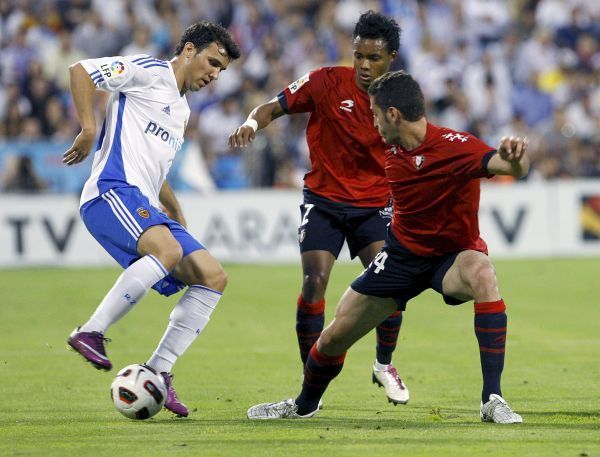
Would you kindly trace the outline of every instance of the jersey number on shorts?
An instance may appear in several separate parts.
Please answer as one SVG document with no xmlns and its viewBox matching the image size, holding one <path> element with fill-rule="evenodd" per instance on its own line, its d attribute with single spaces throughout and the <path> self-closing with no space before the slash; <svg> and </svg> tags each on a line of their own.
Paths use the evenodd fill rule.
<svg viewBox="0 0 600 457">
<path fill-rule="evenodd" d="M 387 260 L 388 256 L 387 252 L 383 251 L 377 254 L 373 261 L 373 264 L 377 267 L 374 271 L 375 274 L 377 274 L 381 271 L 385 269 L 385 261 Z"/>
<path fill-rule="evenodd" d="M 315 205 L 313 204 L 305 204 L 304 207 L 306 210 L 304 214 L 303 218 L 301 222 L 301 227 L 305 225 L 309 222 L 308 217 L 309 213 L 311 210 Z"/>
</svg>

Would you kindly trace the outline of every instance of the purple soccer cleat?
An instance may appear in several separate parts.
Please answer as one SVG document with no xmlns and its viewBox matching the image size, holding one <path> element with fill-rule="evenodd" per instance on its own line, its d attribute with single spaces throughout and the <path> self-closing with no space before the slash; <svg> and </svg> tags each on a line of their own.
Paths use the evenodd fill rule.
<svg viewBox="0 0 600 457">
<path fill-rule="evenodd" d="M 110 341 L 110 339 L 104 338 L 104 334 L 97 332 L 80 332 L 78 326 L 71 334 L 67 342 L 71 347 L 93 365 L 95 368 L 108 371 L 112 369 L 112 364 L 106 354 L 104 343 Z"/>
<path fill-rule="evenodd" d="M 167 398 L 164 404 L 164 407 L 178 416 L 183 417 L 188 417 L 189 412 L 186 406 L 179 400 L 177 395 L 172 384 L 173 376 L 172 374 L 165 372 L 160 372 L 164 380 L 167 387 Z"/>
</svg>

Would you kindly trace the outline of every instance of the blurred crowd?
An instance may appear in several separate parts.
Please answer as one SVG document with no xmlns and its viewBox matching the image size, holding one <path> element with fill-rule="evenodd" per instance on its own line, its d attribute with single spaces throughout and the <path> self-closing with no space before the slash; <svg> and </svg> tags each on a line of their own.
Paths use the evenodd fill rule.
<svg viewBox="0 0 600 457">
<path fill-rule="evenodd" d="M 185 140 L 196 144 L 218 188 L 271 187 L 300 187 L 309 163 L 304 133 L 306 115 L 284 116 L 260 133 L 250 149 L 230 150 L 226 140 L 254 106 L 271 99 L 290 83 L 312 69 L 328 65 L 352 65 L 351 32 L 360 14 L 370 8 L 394 17 L 402 28 L 401 49 L 392 69 L 405 68 L 420 81 L 428 102 L 427 113 L 430 121 L 473 133 L 495 146 L 503 134 L 529 136 L 533 168 L 527 180 L 600 176 L 600 0 L 148 0 L 0 0 L 0 139 L 10 140 L 71 142 L 78 131 L 77 117 L 69 95 L 68 66 L 81 59 L 112 55 L 149 54 L 168 61 L 183 29 L 202 18 L 219 22 L 230 29 L 242 48 L 242 57 L 223 72 L 217 83 L 187 97 L 193 112 Z M 32 169 L 30 162 L 2 170 L 5 185 L 15 170 Z M 98 97 L 98 111 L 102 111 L 103 97 Z"/>
</svg>

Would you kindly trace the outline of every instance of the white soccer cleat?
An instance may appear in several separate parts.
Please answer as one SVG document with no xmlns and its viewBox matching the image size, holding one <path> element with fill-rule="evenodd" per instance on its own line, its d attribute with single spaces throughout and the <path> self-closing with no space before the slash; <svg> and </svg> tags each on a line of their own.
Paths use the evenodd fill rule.
<svg viewBox="0 0 600 457">
<path fill-rule="evenodd" d="M 319 408 L 309 414 L 303 415 L 297 414 L 298 407 L 296 404 L 294 399 L 291 398 L 280 402 L 272 403 L 266 403 L 255 405 L 248 409 L 247 414 L 248 419 L 255 420 L 291 419 L 312 418 L 318 412 Z"/>
<path fill-rule="evenodd" d="M 523 421 L 522 417 L 518 414 L 512 411 L 505 400 L 500 396 L 496 394 L 491 394 L 489 397 L 489 401 L 484 404 L 481 402 L 480 417 L 482 422 L 490 422 L 502 424 L 507 424 L 522 423 Z"/>
<path fill-rule="evenodd" d="M 386 370 L 379 371 L 374 365 L 373 368 L 372 381 L 380 387 L 384 387 L 388 401 L 395 405 L 400 404 L 406 404 L 409 400 L 409 391 L 399 376 L 395 368 L 390 364 Z"/>
</svg>

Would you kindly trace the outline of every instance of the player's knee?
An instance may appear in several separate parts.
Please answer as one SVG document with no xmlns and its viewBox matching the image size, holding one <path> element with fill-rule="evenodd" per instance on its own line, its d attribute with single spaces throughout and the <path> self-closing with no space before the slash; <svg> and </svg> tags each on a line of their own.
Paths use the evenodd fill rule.
<svg viewBox="0 0 600 457">
<path fill-rule="evenodd" d="M 228 282 L 228 275 L 220 264 L 217 261 L 208 271 L 206 270 L 203 271 L 202 278 L 195 282 L 196 283 L 202 284 L 211 289 L 215 290 L 219 292 L 223 292 Z"/>
<path fill-rule="evenodd" d="M 165 268 L 169 271 L 173 270 L 181 261 L 183 257 L 183 250 L 179 243 L 175 242 L 173 243 L 169 243 L 169 245 L 164 247 L 156 256 L 161 262 Z"/>
<path fill-rule="evenodd" d="M 490 263 L 477 266 L 472 273 L 470 281 L 471 287 L 475 293 L 476 297 L 478 295 L 487 294 L 491 292 L 497 291 L 498 288 L 496 274 L 495 270 Z"/>
<path fill-rule="evenodd" d="M 328 274 L 324 272 L 315 271 L 304 274 L 303 289 L 303 295 L 306 300 L 310 302 L 312 297 L 309 295 L 313 295 L 315 296 L 324 294 L 327 287 L 328 281 Z"/>
<path fill-rule="evenodd" d="M 341 331 L 334 326 L 336 325 L 330 325 L 320 334 L 318 350 L 329 355 L 336 355 L 345 352 L 348 348 L 348 343 L 343 331 Z"/>
</svg>

